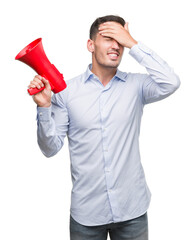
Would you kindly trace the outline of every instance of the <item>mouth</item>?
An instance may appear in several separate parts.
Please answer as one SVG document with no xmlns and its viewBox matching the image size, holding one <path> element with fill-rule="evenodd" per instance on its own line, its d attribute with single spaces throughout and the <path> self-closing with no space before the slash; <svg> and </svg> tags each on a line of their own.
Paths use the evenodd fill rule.
<svg viewBox="0 0 196 240">
<path fill-rule="evenodd" d="M 107 55 L 109 56 L 111 60 L 115 60 L 118 59 L 118 58 L 120 54 L 117 52 L 108 52 Z"/>
</svg>

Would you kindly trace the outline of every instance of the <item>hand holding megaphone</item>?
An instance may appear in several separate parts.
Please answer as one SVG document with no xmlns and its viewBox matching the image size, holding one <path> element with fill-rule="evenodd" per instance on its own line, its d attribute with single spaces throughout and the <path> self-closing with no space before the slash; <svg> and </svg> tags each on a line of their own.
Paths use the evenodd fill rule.
<svg viewBox="0 0 196 240">
<path fill-rule="evenodd" d="M 26 64 L 32 68 L 41 76 L 48 80 L 50 84 L 51 88 L 51 90 L 55 93 L 57 93 L 65 89 L 67 85 L 66 84 L 62 75 L 53 64 L 51 64 L 46 55 L 43 48 L 42 44 L 42 40 L 43 39 L 39 38 L 32 42 L 19 52 L 15 58 L 17 60 L 21 61 Z M 46 87 L 43 87 L 39 89 L 37 88 L 29 88 L 28 91 L 30 95 L 33 95 L 43 90 Z"/>
<path fill-rule="evenodd" d="M 33 95 L 32 95 L 34 102 L 40 107 L 50 107 L 51 103 L 51 95 L 52 97 L 51 91 L 51 87 L 48 80 L 39 75 L 38 75 L 34 77 L 34 78 L 30 83 L 28 87 L 30 88 L 28 89 L 38 89 L 41 91 L 37 93 Z"/>
</svg>

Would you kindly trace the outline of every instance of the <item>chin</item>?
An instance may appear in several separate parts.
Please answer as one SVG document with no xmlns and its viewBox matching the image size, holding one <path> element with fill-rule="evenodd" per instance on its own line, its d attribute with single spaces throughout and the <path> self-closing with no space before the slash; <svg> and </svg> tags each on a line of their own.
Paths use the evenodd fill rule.
<svg viewBox="0 0 196 240">
<path fill-rule="evenodd" d="M 114 68 L 118 68 L 119 64 L 115 65 L 113 65 L 107 67 Z"/>
<path fill-rule="evenodd" d="M 108 66 L 109 67 L 113 68 L 117 68 L 120 64 L 120 62 L 111 62 L 113 63 L 109 63 Z"/>
</svg>

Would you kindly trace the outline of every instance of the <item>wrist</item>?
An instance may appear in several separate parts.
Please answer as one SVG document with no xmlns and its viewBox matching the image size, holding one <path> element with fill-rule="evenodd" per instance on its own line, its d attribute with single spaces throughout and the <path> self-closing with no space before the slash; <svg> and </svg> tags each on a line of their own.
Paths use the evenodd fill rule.
<svg viewBox="0 0 196 240">
<path fill-rule="evenodd" d="M 128 42 L 127 46 L 130 50 L 134 45 L 138 44 L 138 43 L 135 39 L 131 39 L 129 43 Z"/>
<path fill-rule="evenodd" d="M 50 103 L 44 104 L 37 104 L 38 107 L 47 108 L 49 108 L 51 105 L 51 101 Z"/>
</svg>

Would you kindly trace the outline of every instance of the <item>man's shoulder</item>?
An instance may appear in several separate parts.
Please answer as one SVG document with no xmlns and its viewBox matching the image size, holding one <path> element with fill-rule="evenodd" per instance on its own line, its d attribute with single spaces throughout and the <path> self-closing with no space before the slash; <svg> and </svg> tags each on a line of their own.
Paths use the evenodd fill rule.
<svg viewBox="0 0 196 240">
<path fill-rule="evenodd" d="M 118 71 L 118 73 L 117 78 L 118 76 L 121 80 L 122 79 L 126 80 L 127 83 L 130 83 L 134 81 L 140 81 L 144 79 L 148 76 L 146 73 L 132 72 L 126 72 Z"/>
<path fill-rule="evenodd" d="M 64 90 L 58 93 L 53 95 L 53 101 L 56 102 L 61 105 L 62 103 L 62 105 L 67 102 L 71 95 L 75 93 L 78 88 L 79 90 L 81 85 L 84 81 L 84 79 L 85 73 L 83 73 L 79 75 L 65 81 L 67 86 Z"/>
<path fill-rule="evenodd" d="M 85 72 L 81 74 L 67 80 L 66 81 L 67 86 L 71 87 L 75 85 L 76 84 L 80 84 L 84 82 L 85 74 Z"/>
</svg>

